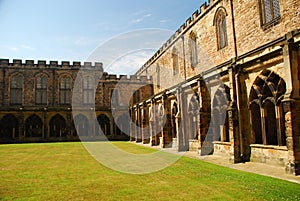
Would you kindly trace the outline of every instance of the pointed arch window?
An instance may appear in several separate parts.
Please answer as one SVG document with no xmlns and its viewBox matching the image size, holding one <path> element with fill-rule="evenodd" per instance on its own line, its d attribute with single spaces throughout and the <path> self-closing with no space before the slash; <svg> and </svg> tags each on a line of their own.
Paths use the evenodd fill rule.
<svg viewBox="0 0 300 201">
<path fill-rule="evenodd" d="M 196 66 L 198 62 L 197 47 L 197 36 L 195 32 L 191 32 L 190 37 L 189 43 L 190 55 L 191 65 L 193 68 L 196 67 Z"/>
<path fill-rule="evenodd" d="M 178 53 L 176 48 L 174 48 L 172 52 L 172 59 L 173 71 L 173 75 L 175 75 L 179 73 L 179 62 Z"/>
<path fill-rule="evenodd" d="M 259 75 L 256 79 L 251 89 L 249 98 L 250 102 L 249 104 L 251 119 L 253 143 L 257 144 L 286 146 L 285 127 L 283 123 L 284 122 L 283 113 L 283 107 L 281 101 L 286 91 L 286 85 L 284 80 L 278 75 L 273 72 L 266 70 Z"/>
<path fill-rule="evenodd" d="M 222 49 L 228 45 L 227 29 L 226 20 L 227 13 L 225 9 L 226 8 L 220 7 L 217 11 L 215 15 L 214 24 L 216 27 L 217 44 L 218 50 Z"/>
<path fill-rule="evenodd" d="M 47 77 L 44 75 L 39 75 L 36 79 L 36 104 L 47 104 Z"/>
<path fill-rule="evenodd" d="M 90 104 L 94 103 L 95 99 L 94 94 L 95 96 L 94 87 L 94 79 L 90 76 L 86 76 L 88 77 L 84 77 L 83 82 L 83 103 L 86 104 Z"/>
<path fill-rule="evenodd" d="M 70 104 L 71 90 L 71 81 L 70 77 L 66 76 L 65 76 L 61 78 L 60 83 L 60 104 Z"/>
<path fill-rule="evenodd" d="M 11 96 L 11 104 L 22 104 L 22 99 L 23 83 L 23 77 L 20 75 L 16 75 L 12 77 L 11 82 L 10 88 Z"/>
</svg>

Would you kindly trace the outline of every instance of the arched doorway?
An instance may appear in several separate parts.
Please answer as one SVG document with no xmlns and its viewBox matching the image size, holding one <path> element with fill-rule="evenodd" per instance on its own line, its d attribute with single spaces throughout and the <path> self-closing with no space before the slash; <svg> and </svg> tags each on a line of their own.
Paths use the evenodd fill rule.
<svg viewBox="0 0 300 201">
<path fill-rule="evenodd" d="M 50 126 L 50 137 L 64 137 L 66 134 L 65 130 L 66 128 L 66 123 L 65 119 L 60 115 L 59 114 L 55 115 L 55 116 L 51 118 L 49 126 Z"/>
<path fill-rule="evenodd" d="M 130 128 L 129 124 L 130 120 L 128 116 L 124 114 L 120 116 L 119 116 L 117 120 L 116 131 L 117 129 L 116 134 L 119 135 L 129 135 L 130 133 Z"/>
<path fill-rule="evenodd" d="M 76 131 L 78 136 L 88 136 L 90 131 L 90 128 L 89 123 L 87 117 L 81 114 L 77 114 L 79 115 L 75 116 L 74 121 L 74 125 L 76 129 Z"/>
<path fill-rule="evenodd" d="M 108 136 L 111 135 L 110 121 L 108 117 L 104 114 L 102 114 L 98 116 L 97 119 L 99 125 L 104 135 Z M 96 132 L 100 134 L 102 132 L 98 131 L 100 132 Z M 99 128 L 98 126 L 95 127 Z"/>
<path fill-rule="evenodd" d="M 1 130 L 1 138 L 4 139 L 13 139 L 19 137 L 19 122 L 17 118 L 13 115 L 12 114 L 8 114 L 3 117 L 0 124 Z"/>
<path fill-rule="evenodd" d="M 26 137 L 42 137 L 43 133 L 42 131 L 43 127 L 43 123 L 40 117 L 34 114 L 27 118 L 25 122 L 25 133 Z"/>
</svg>

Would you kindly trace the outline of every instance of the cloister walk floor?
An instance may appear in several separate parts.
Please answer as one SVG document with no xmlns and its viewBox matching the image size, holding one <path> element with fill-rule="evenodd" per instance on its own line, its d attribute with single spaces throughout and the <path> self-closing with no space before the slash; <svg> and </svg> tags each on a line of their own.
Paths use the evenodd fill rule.
<svg viewBox="0 0 300 201">
<path fill-rule="evenodd" d="M 231 162 L 226 158 L 222 156 L 215 155 L 201 156 L 195 151 L 187 151 L 184 155 L 184 156 L 200 160 L 218 165 L 223 166 L 234 169 L 253 173 L 271 177 L 280 179 L 300 184 L 300 176 L 297 176 L 285 173 L 285 168 L 268 164 L 262 163 L 253 162 L 239 163 L 235 164 Z M 179 153 L 175 150 L 167 149 L 168 153 L 178 154 Z M 135 144 L 143 146 L 150 147 L 150 145 L 149 144 L 137 143 L 134 142 Z M 151 146 L 151 148 L 162 150 L 165 150 L 157 146 Z"/>
</svg>

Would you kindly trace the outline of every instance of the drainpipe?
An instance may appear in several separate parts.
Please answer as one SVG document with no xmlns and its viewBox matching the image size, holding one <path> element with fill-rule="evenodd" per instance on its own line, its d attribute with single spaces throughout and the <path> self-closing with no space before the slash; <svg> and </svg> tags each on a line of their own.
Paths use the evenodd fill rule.
<svg viewBox="0 0 300 201">
<path fill-rule="evenodd" d="M 235 28 L 234 13 L 233 4 L 233 0 L 230 0 L 231 10 L 231 12 L 232 26 L 233 32 L 234 48 L 235 58 L 237 59 L 238 56 L 237 51 L 236 36 Z"/>
<path fill-rule="evenodd" d="M 241 125 L 242 121 L 241 122 L 240 108 L 241 110 L 240 101 L 240 95 L 241 97 L 240 88 L 240 80 L 239 78 L 241 74 L 239 71 L 235 76 L 236 92 L 237 108 L 238 114 L 238 118 L 239 124 L 238 122 L 239 128 L 239 132 L 240 150 L 240 155 L 242 162 L 244 162 L 244 158 L 243 151 L 244 153 L 243 144 L 242 127 Z M 238 58 L 237 46 L 236 37 L 235 23 L 234 19 L 234 15 L 233 0 L 230 0 L 231 13 L 232 25 L 233 33 L 234 51 L 234 62 L 236 62 Z"/>
<path fill-rule="evenodd" d="M 240 112 L 241 111 L 240 108 L 241 110 L 240 99 L 241 95 L 240 90 L 240 79 L 239 79 L 241 74 L 239 71 L 235 76 L 236 89 L 237 101 L 238 120 L 239 122 L 238 124 L 239 128 L 239 132 L 240 148 L 240 156 L 243 163 L 244 161 L 244 156 L 243 154 L 244 152 L 243 146 L 244 142 L 243 144 L 242 128 L 241 124 L 242 120 Z"/>
</svg>

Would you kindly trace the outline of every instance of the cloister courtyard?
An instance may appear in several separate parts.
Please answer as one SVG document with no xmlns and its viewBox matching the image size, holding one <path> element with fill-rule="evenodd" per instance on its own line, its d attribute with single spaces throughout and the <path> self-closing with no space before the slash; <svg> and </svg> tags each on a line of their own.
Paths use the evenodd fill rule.
<svg viewBox="0 0 300 201">
<path fill-rule="evenodd" d="M 3 200 L 300 200 L 300 185 L 295 183 L 273 178 L 231 169 L 184 156 L 172 165 L 162 170 L 153 173 L 145 174 L 128 174 L 112 170 L 102 165 L 91 156 L 80 142 L 68 142 L 66 143 L 46 143 L 24 144 L 5 144 L 0 145 L 0 172 L 1 176 L 0 183 L 0 199 Z M 128 142 L 112 142 L 114 146 L 127 152 L 138 154 L 144 154 L 157 151 L 157 150 L 141 146 Z"/>
</svg>

